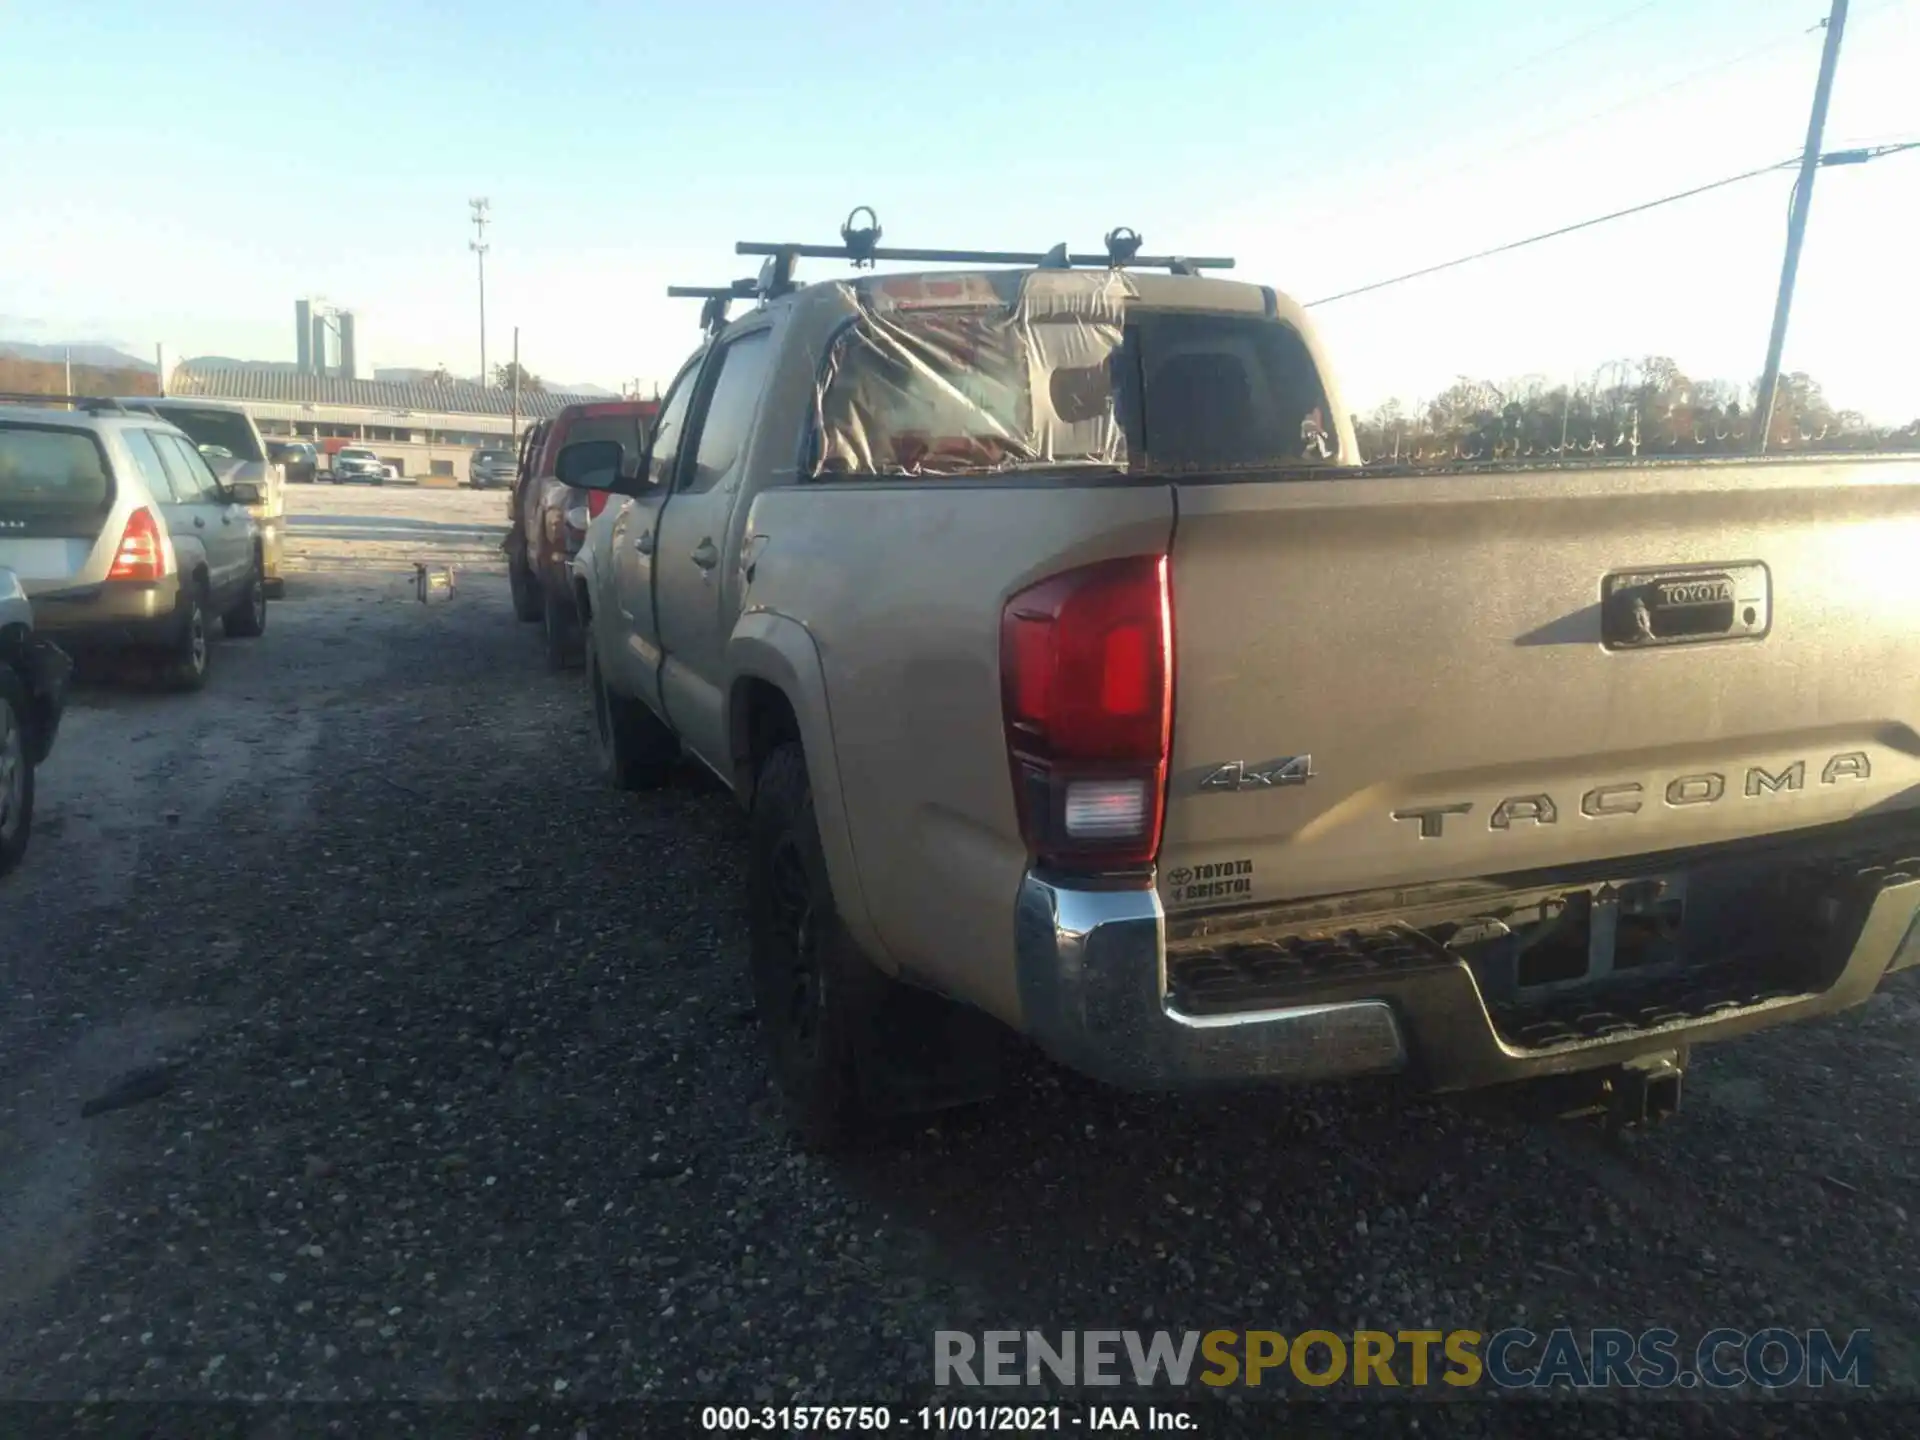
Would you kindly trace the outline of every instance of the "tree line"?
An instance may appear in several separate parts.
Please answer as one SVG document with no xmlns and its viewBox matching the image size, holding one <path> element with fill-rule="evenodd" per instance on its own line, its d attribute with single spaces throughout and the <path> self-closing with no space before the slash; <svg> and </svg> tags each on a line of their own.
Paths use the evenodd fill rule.
<svg viewBox="0 0 1920 1440">
<path fill-rule="evenodd" d="M 1353 420 L 1364 463 L 1381 465 L 1512 459 L 1572 460 L 1639 456 L 1728 455 L 1749 453 L 1755 424 L 1757 386 L 1691 378 L 1669 357 L 1653 357 L 1604 365 L 1585 382 L 1556 385 L 1537 375 L 1501 383 L 1463 377 L 1423 405 L 1392 400 Z M 1900 427 L 1870 425 L 1861 414 L 1835 406 L 1810 374 L 1795 372 L 1781 376 L 1767 443 L 1775 454 L 1920 450 L 1920 418 Z"/>
<path fill-rule="evenodd" d="M 71 368 L 73 393 L 79 396 L 111 396 L 152 395 L 159 393 L 156 378 L 151 369 L 107 368 L 75 363 Z M 64 363 L 0 356 L 0 392 L 56 396 L 67 394 L 67 373 Z"/>
</svg>

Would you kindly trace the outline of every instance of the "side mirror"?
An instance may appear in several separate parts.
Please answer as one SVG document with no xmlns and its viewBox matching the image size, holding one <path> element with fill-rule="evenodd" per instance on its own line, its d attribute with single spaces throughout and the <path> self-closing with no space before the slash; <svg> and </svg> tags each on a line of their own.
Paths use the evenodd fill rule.
<svg viewBox="0 0 1920 1440">
<path fill-rule="evenodd" d="M 235 481 L 229 483 L 226 488 L 231 502 L 239 505 L 250 506 L 263 503 L 264 497 L 261 487 L 253 481 Z"/>
<path fill-rule="evenodd" d="M 636 477 L 626 471 L 623 447 L 616 441 L 577 441 L 562 448 L 555 461 L 555 477 L 569 487 L 627 495 L 634 495 L 643 487 Z"/>
</svg>

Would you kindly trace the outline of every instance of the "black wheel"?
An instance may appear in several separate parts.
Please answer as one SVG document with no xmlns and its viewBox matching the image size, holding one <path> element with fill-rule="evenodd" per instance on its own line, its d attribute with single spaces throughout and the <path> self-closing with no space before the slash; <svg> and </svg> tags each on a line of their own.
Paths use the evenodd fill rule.
<svg viewBox="0 0 1920 1440">
<path fill-rule="evenodd" d="M 171 688 L 184 691 L 197 691 L 205 685 L 210 667 L 211 631 L 204 587 L 196 582 L 190 582 L 180 602 L 182 612 L 175 638 L 165 651 L 163 658 L 163 678 Z"/>
<path fill-rule="evenodd" d="M 576 609 L 570 601 L 559 597 L 547 596 L 543 608 L 543 644 L 546 663 L 549 670 L 562 671 L 576 668 L 584 660 L 582 629 Z"/>
<path fill-rule="evenodd" d="M 508 561 L 508 575 L 514 613 L 517 620 L 529 623 L 542 620 L 544 608 L 544 595 L 521 559 L 510 554 Z"/>
<path fill-rule="evenodd" d="M 642 703 L 609 690 L 595 647 L 589 642 L 585 651 L 599 768 L 609 783 L 617 789 L 635 791 L 659 788 L 668 780 L 681 752 L 677 736 Z"/>
<path fill-rule="evenodd" d="M 26 729 L 28 710 L 27 689 L 13 671 L 0 662 L 0 877 L 15 869 L 24 856 L 31 833 L 34 802 L 34 769 L 29 757 L 29 741 Z"/>
<path fill-rule="evenodd" d="M 751 974 L 756 1010 L 791 1129 L 805 1148 L 824 1151 L 844 1147 L 864 1137 L 873 1114 L 863 1098 L 859 1067 L 871 1045 L 876 1017 L 892 983 L 857 952 L 838 919 L 819 839 L 803 752 L 797 743 L 779 746 L 765 762 L 756 783 L 751 811 L 748 886 Z"/>
<path fill-rule="evenodd" d="M 267 583 L 256 561 L 255 568 L 242 595 L 222 618 L 223 633 L 230 638 L 253 638 L 263 635 L 267 619 Z"/>
</svg>

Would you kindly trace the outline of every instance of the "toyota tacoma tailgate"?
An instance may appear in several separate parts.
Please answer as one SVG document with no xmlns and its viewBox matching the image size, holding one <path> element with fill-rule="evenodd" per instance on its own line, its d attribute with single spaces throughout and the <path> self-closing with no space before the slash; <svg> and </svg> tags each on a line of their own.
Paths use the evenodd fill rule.
<svg viewBox="0 0 1920 1440">
<path fill-rule="evenodd" d="M 1684 463 L 1375 475 L 1346 470 L 1181 480 L 1171 566 L 1176 704 L 1159 886 L 1170 911 L 1503 875 L 1764 835 L 1920 805 L 1920 461 L 1898 456 L 1771 463 Z"/>
</svg>

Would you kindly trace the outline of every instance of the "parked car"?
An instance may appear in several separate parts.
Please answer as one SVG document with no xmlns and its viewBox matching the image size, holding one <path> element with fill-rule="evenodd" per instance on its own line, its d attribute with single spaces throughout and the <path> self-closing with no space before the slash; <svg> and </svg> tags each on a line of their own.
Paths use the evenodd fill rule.
<svg viewBox="0 0 1920 1440">
<path fill-rule="evenodd" d="M 50 753 L 62 715 L 71 663 L 59 646 L 36 634 L 31 607 L 23 586 L 12 570 L 0 566 L 0 878 L 22 861 L 31 835 L 35 796 L 35 769 Z M 0 487 L 7 483 L 4 473 L 0 473 Z"/>
<path fill-rule="evenodd" d="M 469 463 L 469 486 L 478 489 L 512 485 L 518 472 L 517 452 L 510 446 L 482 447 L 472 453 Z"/>
<path fill-rule="evenodd" d="M 391 475 L 391 468 L 379 459 L 372 450 L 361 448 L 342 448 L 332 456 L 331 477 L 334 483 L 361 482 L 380 485 Z"/>
<path fill-rule="evenodd" d="M 260 531 L 266 563 L 267 594 L 278 595 L 284 590 L 283 561 L 285 538 L 284 468 L 272 458 L 250 414 L 239 404 L 185 397 L 161 397 L 122 397 L 119 403 L 130 409 L 156 415 L 184 430 L 223 481 L 249 483 L 261 491 L 261 501 L 248 507 Z"/>
<path fill-rule="evenodd" d="M 562 447 L 583 441 L 606 441 L 618 446 L 625 465 L 637 464 L 645 431 L 659 410 L 657 400 L 588 402 L 564 407 L 554 418 L 532 427 L 523 441 L 515 486 L 509 509 L 510 528 L 503 543 L 515 614 L 522 621 L 542 623 L 546 658 L 557 669 L 576 664 L 582 655 L 580 626 L 574 605 L 568 562 L 579 547 L 589 523 L 605 504 L 605 490 L 586 490 L 562 484 L 555 476 L 555 461 Z"/>
<path fill-rule="evenodd" d="M 142 651 L 160 659 L 166 679 L 180 689 L 198 689 L 209 676 L 212 621 L 219 618 L 228 636 L 252 638 L 264 632 L 267 616 L 264 538 L 248 509 L 262 500 L 257 483 L 220 480 L 188 435 L 156 415 L 103 400 L 78 411 L 0 406 L 0 564 L 14 572 L 33 608 L 36 634 L 71 652 Z"/>
<path fill-rule="evenodd" d="M 750 814 L 744 898 L 756 1005 L 790 1121 L 811 1145 L 859 1139 L 874 1112 L 979 1092 L 992 1077 L 990 1038 L 956 1017 L 990 1015 L 1091 1076 L 1140 1090 L 1398 1072 L 1437 1092 L 1531 1080 L 1630 1124 L 1671 1111 L 1691 1047 L 1864 1002 L 1890 973 L 1920 964 L 1919 642 L 1904 559 L 1920 542 L 1920 459 L 1898 455 L 1363 468 L 1336 380 L 1304 310 L 1271 288 L 1172 273 L 1063 269 L 864 275 L 794 289 L 772 264 L 762 304 L 721 331 L 675 378 L 641 466 L 608 441 L 567 445 L 557 477 L 625 495 L 580 607 L 600 764 L 621 787 L 657 785 L 683 750 L 724 780 Z"/>
<path fill-rule="evenodd" d="M 310 483 L 316 479 L 319 467 L 319 449 L 310 442 L 290 441 L 268 441 L 269 457 L 281 466 L 287 482 Z"/>
</svg>

